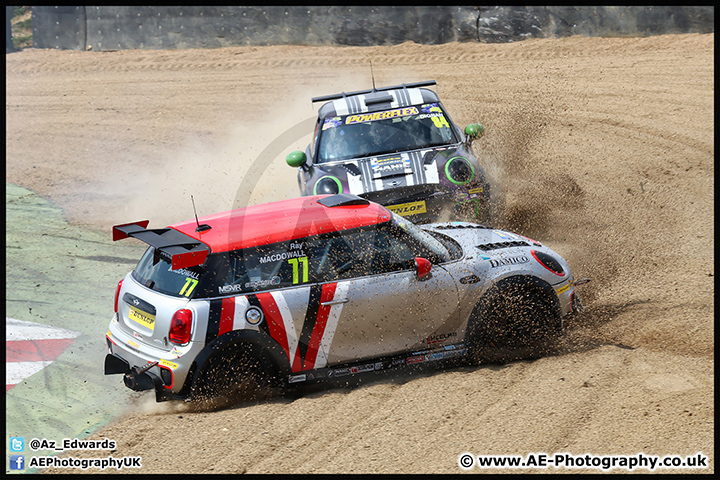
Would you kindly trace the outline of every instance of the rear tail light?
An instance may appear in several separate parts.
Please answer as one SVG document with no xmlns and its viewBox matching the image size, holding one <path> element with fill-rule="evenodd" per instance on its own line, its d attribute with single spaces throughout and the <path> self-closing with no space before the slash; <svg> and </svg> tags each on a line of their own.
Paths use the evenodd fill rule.
<svg viewBox="0 0 720 480">
<path fill-rule="evenodd" d="M 186 344 L 190 341 L 192 330 L 192 311 L 187 309 L 181 309 L 176 311 L 171 320 L 168 338 L 170 342 L 181 345 Z"/>
<path fill-rule="evenodd" d="M 116 314 L 118 311 L 118 303 L 120 292 L 123 282 L 122 278 L 118 284 L 116 289 L 114 301 L 114 310 Z"/>
<path fill-rule="evenodd" d="M 563 268 L 559 261 L 554 258 L 550 255 L 545 253 L 533 250 L 531 252 L 534 258 L 544 267 L 556 275 L 561 276 L 566 276 Z"/>
</svg>

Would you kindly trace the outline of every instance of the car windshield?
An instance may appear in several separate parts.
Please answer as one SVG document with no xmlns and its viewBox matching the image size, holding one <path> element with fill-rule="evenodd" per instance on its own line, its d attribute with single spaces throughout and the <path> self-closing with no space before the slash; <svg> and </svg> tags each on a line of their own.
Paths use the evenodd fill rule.
<svg viewBox="0 0 720 480">
<path fill-rule="evenodd" d="M 325 118 L 322 124 L 318 148 L 318 159 L 319 163 L 413 150 L 454 143 L 455 139 L 448 119 L 438 103 L 432 103 L 369 113 L 365 113 Z"/>
</svg>

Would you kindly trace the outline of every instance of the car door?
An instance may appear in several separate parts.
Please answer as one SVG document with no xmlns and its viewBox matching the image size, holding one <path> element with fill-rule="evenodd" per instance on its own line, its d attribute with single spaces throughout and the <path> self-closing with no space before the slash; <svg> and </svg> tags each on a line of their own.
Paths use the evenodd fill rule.
<svg viewBox="0 0 720 480">
<path fill-rule="evenodd" d="M 446 335 L 449 340 L 455 331 L 443 331 L 456 324 L 454 320 L 458 304 L 458 294 L 453 280 L 447 272 L 439 266 L 434 266 L 429 278 L 417 279 L 415 267 L 415 255 L 407 245 L 388 230 L 374 228 L 350 232 L 325 240 L 313 248 L 318 278 L 325 280 L 325 289 L 333 292 L 321 301 L 321 307 L 329 308 L 322 346 L 328 365 L 333 365 L 424 348 L 439 335 Z"/>
</svg>

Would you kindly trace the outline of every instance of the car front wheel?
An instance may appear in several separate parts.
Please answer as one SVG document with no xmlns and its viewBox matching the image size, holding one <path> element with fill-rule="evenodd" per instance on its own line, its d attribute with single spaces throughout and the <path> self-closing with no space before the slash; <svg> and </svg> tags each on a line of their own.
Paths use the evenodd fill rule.
<svg viewBox="0 0 720 480">
<path fill-rule="evenodd" d="M 514 360 L 536 358 L 551 352 L 555 341 L 561 332 L 561 322 L 557 307 L 552 298 L 539 287 L 528 285 L 509 285 L 484 298 L 476 308 L 470 320 L 467 338 L 471 359 L 477 363 L 506 363 Z"/>
</svg>

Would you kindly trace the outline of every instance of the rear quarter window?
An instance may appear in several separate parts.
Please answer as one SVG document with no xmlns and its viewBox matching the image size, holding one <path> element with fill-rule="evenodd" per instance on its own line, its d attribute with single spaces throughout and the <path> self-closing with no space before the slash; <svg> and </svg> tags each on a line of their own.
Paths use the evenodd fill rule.
<svg viewBox="0 0 720 480">
<path fill-rule="evenodd" d="M 161 253 L 155 259 L 155 247 L 149 247 L 132 273 L 133 278 L 144 286 L 160 293 L 172 296 L 193 298 L 197 293 L 199 285 L 204 275 L 205 269 L 201 267 L 195 267 L 172 270 L 170 257 L 165 254 Z"/>
<path fill-rule="evenodd" d="M 257 291 L 295 286 L 316 281 L 315 277 L 311 273 L 305 240 L 296 240 L 266 246 L 217 254 L 208 257 L 207 268 L 199 295 L 210 297 L 249 293 Z"/>
</svg>

